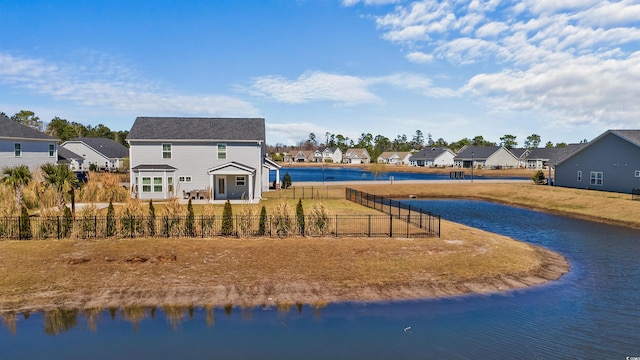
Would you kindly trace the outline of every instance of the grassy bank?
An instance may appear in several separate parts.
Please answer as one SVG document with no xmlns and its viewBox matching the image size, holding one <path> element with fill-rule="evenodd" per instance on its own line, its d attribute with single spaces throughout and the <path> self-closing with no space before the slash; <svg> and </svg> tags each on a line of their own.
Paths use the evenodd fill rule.
<svg viewBox="0 0 640 360">
<path fill-rule="evenodd" d="M 402 184 L 398 183 L 391 185 L 357 185 L 352 187 L 360 190 L 388 197 L 406 198 L 410 195 L 414 195 L 418 198 L 464 198 L 488 200 L 514 206 L 518 206 L 561 214 L 596 221 L 640 228 L 640 201 L 631 201 L 631 195 L 616 193 L 520 183 L 503 183 L 499 184 L 476 182 L 472 184 L 466 183 L 436 184 Z"/>
</svg>

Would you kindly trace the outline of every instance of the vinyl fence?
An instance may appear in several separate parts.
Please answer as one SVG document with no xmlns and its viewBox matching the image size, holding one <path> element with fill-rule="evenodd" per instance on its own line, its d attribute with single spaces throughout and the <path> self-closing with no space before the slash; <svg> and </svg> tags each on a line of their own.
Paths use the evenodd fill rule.
<svg viewBox="0 0 640 360">
<path fill-rule="evenodd" d="M 381 196 L 364 192 L 350 188 L 345 188 L 345 195 L 346 199 L 364 206 L 375 209 L 387 214 L 392 217 L 405 222 L 416 227 L 424 232 L 424 236 L 429 236 L 440 237 L 440 215 L 434 214 L 416 207 L 412 207 L 408 204 Z"/>
</svg>

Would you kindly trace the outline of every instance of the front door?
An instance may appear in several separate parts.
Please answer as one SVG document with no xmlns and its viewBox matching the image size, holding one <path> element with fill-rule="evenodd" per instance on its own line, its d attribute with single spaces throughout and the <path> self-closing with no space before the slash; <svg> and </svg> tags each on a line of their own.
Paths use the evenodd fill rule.
<svg viewBox="0 0 640 360">
<path fill-rule="evenodd" d="M 226 176 L 217 176 L 217 181 L 216 194 L 215 199 L 226 199 Z"/>
</svg>

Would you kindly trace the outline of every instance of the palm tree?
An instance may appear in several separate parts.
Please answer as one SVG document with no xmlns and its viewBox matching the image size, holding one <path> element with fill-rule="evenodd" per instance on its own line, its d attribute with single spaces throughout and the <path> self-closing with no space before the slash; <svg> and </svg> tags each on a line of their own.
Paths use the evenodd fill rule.
<svg viewBox="0 0 640 360">
<path fill-rule="evenodd" d="M 64 193 L 71 193 L 72 203 L 74 200 L 74 191 L 78 181 L 75 174 L 67 165 L 61 164 L 57 165 L 48 163 L 41 166 L 41 171 L 42 169 L 44 179 L 43 181 L 45 186 L 54 188 L 57 193 L 57 197 L 56 204 L 60 210 L 64 210 L 66 203 Z"/>
<path fill-rule="evenodd" d="M 22 203 L 23 187 L 28 185 L 32 179 L 32 175 L 30 171 L 26 165 L 18 165 L 20 166 L 8 167 L 3 168 L 3 175 L 1 179 L 1 182 L 6 185 L 13 187 L 15 192 L 15 201 L 16 209 L 20 209 L 22 207 Z"/>
</svg>

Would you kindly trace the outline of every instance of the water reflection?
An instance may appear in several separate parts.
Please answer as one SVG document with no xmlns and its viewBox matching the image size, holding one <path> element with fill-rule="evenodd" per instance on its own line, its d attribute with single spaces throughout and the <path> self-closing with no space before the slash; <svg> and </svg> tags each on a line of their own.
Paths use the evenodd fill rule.
<svg viewBox="0 0 640 360">
<path fill-rule="evenodd" d="M 121 308 L 112 307 L 108 308 L 68 309 L 59 308 L 40 312 L 44 326 L 43 332 L 48 335 L 59 335 L 71 330 L 82 323 L 86 324 L 86 330 L 97 333 L 100 321 L 105 319 L 103 315 L 108 314 L 111 321 L 123 321 L 131 324 L 133 332 L 137 333 L 142 322 L 149 319 L 155 320 L 158 307 L 151 307 L 135 305 Z M 207 327 L 213 327 L 215 323 L 215 307 L 210 305 L 200 307 L 190 306 L 163 306 L 159 308 L 166 320 L 171 330 L 178 330 L 186 319 L 193 320 L 198 317 L 195 312 L 203 312 L 203 318 Z M 304 304 L 299 302 L 294 303 L 278 302 L 273 308 L 264 304 L 259 307 L 238 307 L 242 321 L 253 321 L 254 311 L 270 311 L 275 310 L 279 316 L 285 315 L 291 312 L 294 307 L 297 314 L 302 316 Z M 0 314 L 2 324 L 13 336 L 18 333 L 19 315 L 26 319 L 30 318 L 31 312 L 25 312 L 21 314 L 13 313 L 6 313 Z M 313 311 L 313 316 L 318 319 L 321 315 L 321 309 L 327 306 L 326 302 L 309 306 Z M 222 307 L 225 317 L 231 317 L 235 309 L 230 303 Z"/>
</svg>

